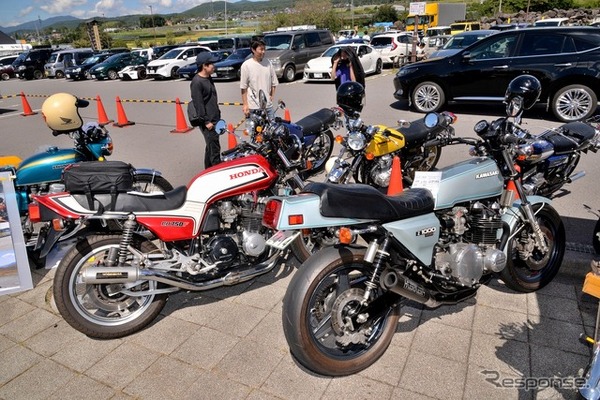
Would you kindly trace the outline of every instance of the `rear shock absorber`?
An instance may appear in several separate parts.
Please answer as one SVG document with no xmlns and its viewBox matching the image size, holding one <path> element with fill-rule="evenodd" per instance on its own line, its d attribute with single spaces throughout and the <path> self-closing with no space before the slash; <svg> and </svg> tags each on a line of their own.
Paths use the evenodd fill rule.
<svg viewBox="0 0 600 400">
<path fill-rule="evenodd" d="M 137 224 L 134 214 L 129 214 L 126 220 L 123 225 L 123 230 L 121 240 L 119 246 L 119 265 L 124 264 L 127 258 L 128 252 L 128 247 L 131 243 L 133 238 L 135 228 Z"/>
<path fill-rule="evenodd" d="M 365 283 L 366 288 L 363 299 L 365 305 L 370 297 L 372 291 L 378 287 L 378 282 L 385 259 L 390 256 L 388 249 L 390 242 L 389 235 L 386 235 L 381 245 L 378 244 L 377 240 L 372 241 L 369 245 L 365 254 L 364 260 L 369 263 L 373 264 L 374 270 L 371 279 Z"/>
</svg>

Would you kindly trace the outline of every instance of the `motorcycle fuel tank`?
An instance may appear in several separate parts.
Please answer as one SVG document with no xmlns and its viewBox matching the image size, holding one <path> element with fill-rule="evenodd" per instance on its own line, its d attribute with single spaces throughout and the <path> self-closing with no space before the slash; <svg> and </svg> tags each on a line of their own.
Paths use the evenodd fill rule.
<svg viewBox="0 0 600 400">
<path fill-rule="evenodd" d="M 493 160 L 486 158 L 473 158 L 441 169 L 442 174 L 437 193 L 435 209 L 442 209 L 451 207 L 459 203 L 481 199 L 501 195 L 503 188 L 503 177 L 497 165 Z"/>
<path fill-rule="evenodd" d="M 56 182 L 61 181 L 63 169 L 70 164 L 86 160 L 85 156 L 73 149 L 59 149 L 56 147 L 50 147 L 45 151 L 34 155 L 22 161 L 17 169 L 15 185 L 20 186 L 38 184 L 48 182 Z"/>
<path fill-rule="evenodd" d="M 402 133 L 392 128 L 381 125 L 376 125 L 379 128 L 378 133 L 375 134 L 365 150 L 366 153 L 370 153 L 377 157 L 378 157 L 398 151 L 405 146 L 405 139 Z M 382 133 L 387 130 L 386 135 Z"/>
</svg>

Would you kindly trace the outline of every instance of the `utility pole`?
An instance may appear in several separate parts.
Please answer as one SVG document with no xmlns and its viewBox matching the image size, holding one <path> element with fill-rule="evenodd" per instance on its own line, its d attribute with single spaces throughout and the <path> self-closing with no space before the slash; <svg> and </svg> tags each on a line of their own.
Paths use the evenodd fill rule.
<svg viewBox="0 0 600 400">
<path fill-rule="evenodd" d="M 228 33 L 227 28 L 227 0 L 225 0 L 224 4 L 225 4 L 224 12 L 225 16 L 225 35 L 227 36 Z"/>
<path fill-rule="evenodd" d="M 156 45 L 156 28 L 154 22 L 153 14 L 153 10 L 152 5 L 149 5 L 151 15 L 152 25 L 154 33 L 154 41 Z"/>
</svg>

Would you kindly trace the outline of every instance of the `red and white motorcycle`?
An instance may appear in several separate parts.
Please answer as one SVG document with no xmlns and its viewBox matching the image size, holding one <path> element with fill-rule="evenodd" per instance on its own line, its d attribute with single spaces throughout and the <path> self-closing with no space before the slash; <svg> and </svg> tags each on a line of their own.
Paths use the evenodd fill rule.
<svg viewBox="0 0 600 400">
<path fill-rule="evenodd" d="M 304 243 L 300 235 L 278 236 L 260 223 L 268 196 L 292 194 L 303 182 L 298 176 L 306 171 L 306 163 L 295 155 L 302 154 L 299 142 L 278 130 L 263 133 L 263 140 L 260 144 L 244 143 L 237 149 L 246 156 L 237 158 L 229 154 L 230 159 L 203 171 L 193 178 L 189 184 L 165 193 L 105 192 L 99 194 L 74 190 L 37 197 L 40 220 L 51 221 L 57 233 L 69 224 L 104 226 L 122 226 L 122 231 L 96 230 L 96 234 L 87 234 L 70 249 L 58 266 L 54 280 L 54 296 L 57 307 L 63 317 L 71 326 L 89 336 L 99 338 L 118 338 L 141 330 L 157 316 L 165 304 L 170 293 L 180 290 L 200 291 L 243 282 L 272 270 L 283 255 L 277 248 L 283 248 L 282 243 L 292 243 L 292 247 L 302 247 Z M 141 233 L 150 231 L 157 240 L 149 240 Z"/>
</svg>

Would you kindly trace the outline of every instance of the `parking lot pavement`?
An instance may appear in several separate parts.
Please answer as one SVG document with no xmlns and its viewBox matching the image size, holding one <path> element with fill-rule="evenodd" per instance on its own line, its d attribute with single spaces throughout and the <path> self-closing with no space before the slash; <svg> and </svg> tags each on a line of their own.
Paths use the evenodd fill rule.
<svg viewBox="0 0 600 400">
<path fill-rule="evenodd" d="M 296 267 L 290 262 L 255 280 L 238 285 L 199 293 L 180 293 L 173 295 L 158 319 L 147 329 L 125 338 L 114 340 L 93 340 L 74 330 L 58 315 L 53 306 L 51 292 L 54 269 L 34 271 L 34 290 L 0 298 L 0 399 L 209 399 L 322 399 L 339 398 L 350 399 L 395 398 L 418 399 L 519 399 L 576 398 L 573 382 L 588 361 L 590 350 L 577 340 L 581 332 L 592 334 L 597 303 L 580 292 L 589 257 L 569 255 L 559 274 L 550 285 L 537 293 L 518 294 L 506 289 L 498 280 L 480 289 L 476 297 L 457 305 L 428 310 L 415 303 L 406 304 L 391 346 L 381 359 L 369 368 L 353 376 L 333 379 L 312 374 L 295 363 L 289 352 L 281 326 L 281 301 Z"/>
</svg>

